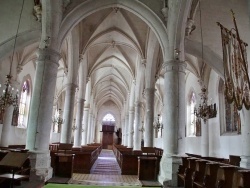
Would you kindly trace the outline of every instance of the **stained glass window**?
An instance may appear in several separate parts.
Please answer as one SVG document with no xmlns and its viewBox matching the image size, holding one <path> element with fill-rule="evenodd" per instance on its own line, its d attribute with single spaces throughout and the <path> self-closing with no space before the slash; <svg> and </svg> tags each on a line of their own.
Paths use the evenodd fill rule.
<svg viewBox="0 0 250 188">
<path fill-rule="evenodd" d="M 18 126 L 18 127 L 25 128 L 26 128 L 27 111 L 28 111 L 27 107 L 29 91 L 29 85 L 28 81 L 25 81 L 23 84 L 20 97 L 19 109 Z"/>
<path fill-rule="evenodd" d="M 115 121 L 115 120 L 114 116 L 109 113 L 110 114 L 106 114 L 103 119 L 103 121 Z"/>
<path fill-rule="evenodd" d="M 191 136 L 195 136 L 196 134 L 196 125 L 195 127 L 196 120 L 196 116 L 194 114 L 194 109 L 196 104 L 196 100 L 195 93 L 193 92 L 191 97 L 190 106 L 190 123 L 191 121 L 190 126 L 190 134 Z"/>
</svg>

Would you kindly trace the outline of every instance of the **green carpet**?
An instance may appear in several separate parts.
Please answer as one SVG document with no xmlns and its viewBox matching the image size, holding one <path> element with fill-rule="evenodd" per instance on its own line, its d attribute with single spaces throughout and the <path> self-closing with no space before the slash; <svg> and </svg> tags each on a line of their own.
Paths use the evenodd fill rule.
<svg viewBox="0 0 250 188">
<path fill-rule="evenodd" d="M 99 186 L 83 185 L 79 185 L 63 184 L 48 184 L 43 187 L 45 188 L 78 188 L 82 187 L 91 188 L 101 188 L 99 187 L 108 188 L 140 188 L 140 186 Z M 158 187 L 142 187 L 145 188 L 160 188 Z"/>
</svg>

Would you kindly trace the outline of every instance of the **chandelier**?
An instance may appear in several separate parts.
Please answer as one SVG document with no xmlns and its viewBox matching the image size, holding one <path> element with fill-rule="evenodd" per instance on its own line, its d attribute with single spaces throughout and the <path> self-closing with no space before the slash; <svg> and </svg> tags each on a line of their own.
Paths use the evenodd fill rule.
<svg viewBox="0 0 250 188">
<path fill-rule="evenodd" d="M 57 130 L 58 128 L 57 132 L 60 133 L 61 127 L 64 122 L 63 118 L 61 116 L 61 109 L 59 109 L 58 112 L 58 114 L 56 114 L 53 120 L 53 124 L 58 126 L 58 127 Z M 54 125 L 54 130 L 52 131 L 56 132 L 55 127 Z"/>
<path fill-rule="evenodd" d="M 250 108 L 250 82 L 248 70 L 247 53 L 246 46 L 247 48 L 247 43 L 243 42 L 240 38 L 234 13 L 231 9 L 234 24 L 235 28 L 229 29 L 225 28 L 221 23 L 217 22 L 221 29 L 222 44 L 223 56 L 224 76 L 225 80 L 225 98 L 230 105 L 233 101 L 234 102 L 238 110 L 242 110 L 243 104 L 248 111 Z"/>
<path fill-rule="evenodd" d="M 204 86 L 201 89 L 202 92 L 199 94 L 201 99 L 201 103 L 199 105 L 197 109 L 195 106 L 194 110 L 194 114 L 197 118 L 196 122 L 200 122 L 200 118 L 203 119 L 203 120 L 205 124 L 208 119 L 216 117 L 217 114 L 216 105 L 215 103 L 213 104 L 208 105 L 207 90 L 206 88 L 202 82 L 204 81 L 200 80 L 200 84 Z M 202 62 L 204 65 L 204 57 L 203 59 L 204 54 L 203 37 L 202 21 L 201 10 L 201 4 L 200 0 L 199 1 L 199 5 L 200 15 L 199 13 L 200 21 L 200 27 L 201 45 L 201 52 Z"/>
<path fill-rule="evenodd" d="M 4 85 L 5 85 L 5 90 L 4 88 L 3 93 L 0 97 L 0 103 L 1 111 L 5 111 L 5 109 L 9 106 L 13 105 L 15 107 L 13 108 L 18 108 L 18 89 L 15 94 L 14 91 L 14 87 L 11 86 L 11 79 L 12 77 L 9 73 L 6 77 L 7 79 Z M 1 83 L 0 86 L 1 88 Z"/>
<path fill-rule="evenodd" d="M 158 131 L 163 129 L 163 125 L 164 124 L 160 123 L 160 114 L 158 114 L 157 120 L 154 124 L 153 127 Z"/>
<path fill-rule="evenodd" d="M 15 108 L 13 109 L 18 109 L 18 90 L 14 91 L 14 87 L 10 85 L 12 84 L 11 83 L 12 75 L 11 76 L 12 67 L 14 56 L 16 44 L 17 36 L 19 29 L 21 17 L 24 5 L 24 0 L 23 0 L 21 9 L 18 23 L 17 28 L 16 34 L 15 36 L 13 49 L 10 64 L 10 68 L 9 73 L 6 77 L 7 79 L 5 82 L 5 87 L 1 96 L 0 97 L 0 110 L 4 113 L 6 108 L 12 105 Z M 1 88 L 1 83 L 0 86 Z"/>
<path fill-rule="evenodd" d="M 215 103 L 213 104 L 208 105 L 207 91 L 205 86 L 203 86 L 201 90 L 202 92 L 200 93 L 201 101 L 201 105 L 200 103 L 197 109 L 195 106 L 194 110 L 194 114 L 199 120 L 201 117 L 206 124 L 206 122 L 208 119 L 216 117 L 217 113 L 216 105 Z"/>
</svg>

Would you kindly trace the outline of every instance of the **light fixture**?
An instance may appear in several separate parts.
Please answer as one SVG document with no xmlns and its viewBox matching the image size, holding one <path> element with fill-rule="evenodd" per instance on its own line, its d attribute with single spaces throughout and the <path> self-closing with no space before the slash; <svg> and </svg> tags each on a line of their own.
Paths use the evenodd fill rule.
<svg viewBox="0 0 250 188">
<path fill-rule="evenodd" d="M 54 128 L 53 132 L 57 132 L 60 133 L 61 131 L 61 127 L 64 122 L 63 118 L 61 116 L 61 111 L 63 110 L 59 109 L 58 112 L 58 114 L 55 114 L 55 116 L 53 120 Z M 55 129 L 55 125 L 57 125 L 58 126 L 57 131 Z"/>
<path fill-rule="evenodd" d="M 158 114 L 157 120 L 154 124 L 153 127 L 158 131 L 163 129 L 163 125 L 164 124 L 160 123 L 160 114 Z"/>
<path fill-rule="evenodd" d="M 13 109 L 18 109 L 18 90 L 14 91 L 14 87 L 11 84 L 11 80 L 13 76 L 11 75 L 12 67 L 14 56 L 16 44 L 17 37 L 19 29 L 20 23 L 21 18 L 24 5 L 24 0 L 23 0 L 22 5 L 18 22 L 16 34 L 15 36 L 13 49 L 10 64 L 10 68 L 9 73 L 10 74 L 6 75 L 6 79 L 7 79 L 4 85 L 5 85 L 5 87 L 1 96 L 0 97 L 0 110 L 4 113 L 6 108 L 12 105 L 15 108 Z M 1 88 L 1 83 L 0 86 Z"/>
<path fill-rule="evenodd" d="M 208 105 L 207 90 L 207 88 L 202 83 L 202 79 L 200 84 L 204 86 L 201 89 L 202 92 L 199 94 L 201 98 L 201 102 L 198 107 L 197 109 L 195 106 L 194 110 L 194 114 L 197 118 L 196 122 L 197 121 L 200 121 L 200 118 L 202 118 L 205 124 L 208 119 L 216 117 L 217 113 L 216 106 L 216 104 L 214 104 Z M 202 62 L 204 65 L 204 58 L 203 39 L 202 21 L 201 13 L 201 5 L 200 0 L 199 1 L 200 19 L 200 23 L 201 41 L 201 49 L 202 55 L 201 53 L 202 58 Z"/>
<path fill-rule="evenodd" d="M 231 10 L 232 15 L 235 28 L 229 29 L 225 28 L 221 23 L 217 22 L 221 29 L 222 42 L 223 60 L 224 71 L 225 85 L 225 98 L 230 105 L 233 101 L 234 102 L 238 110 L 242 110 L 243 104 L 248 111 L 250 108 L 250 83 L 248 71 L 247 52 L 246 47 L 249 45 L 240 39 L 235 17 L 234 12 Z"/>
<path fill-rule="evenodd" d="M 216 117 L 217 113 L 216 105 L 215 103 L 213 104 L 208 105 L 207 90 L 205 86 L 203 86 L 201 90 L 202 92 L 200 94 L 201 99 L 201 103 L 199 105 L 197 109 L 195 106 L 194 110 L 194 114 L 197 118 L 197 121 L 199 121 L 201 117 L 206 124 L 206 122 L 208 119 Z"/>
</svg>

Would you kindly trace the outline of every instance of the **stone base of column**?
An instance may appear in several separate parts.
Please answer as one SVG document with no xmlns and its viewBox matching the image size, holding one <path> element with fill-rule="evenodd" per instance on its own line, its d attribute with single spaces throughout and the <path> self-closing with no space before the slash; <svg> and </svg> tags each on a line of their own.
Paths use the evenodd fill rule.
<svg viewBox="0 0 250 188">
<path fill-rule="evenodd" d="M 173 188 L 178 187 L 178 177 L 177 172 L 178 174 L 179 165 L 182 164 L 182 158 L 179 156 L 175 156 L 163 155 L 160 164 L 160 172 L 158 177 L 158 181 L 162 184 L 164 188 L 167 187 L 171 187 Z"/>
<path fill-rule="evenodd" d="M 28 182 L 24 182 L 22 183 L 24 187 L 30 188 L 33 187 L 40 187 L 40 185 L 44 185 L 44 183 L 52 177 L 53 173 L 53 169 L 51 166 L 51 160 L 50 153 L 48 152 L 44 153 L 34 152 L 29 152 L 30 156 L 29 155 L 31 166 L 30 177 Z"/>
<path fill-rule="evenodd" d="M 241 167 L 250 169 L 250 156 L 241 156 L 240 168 Z"/>
</svg>

